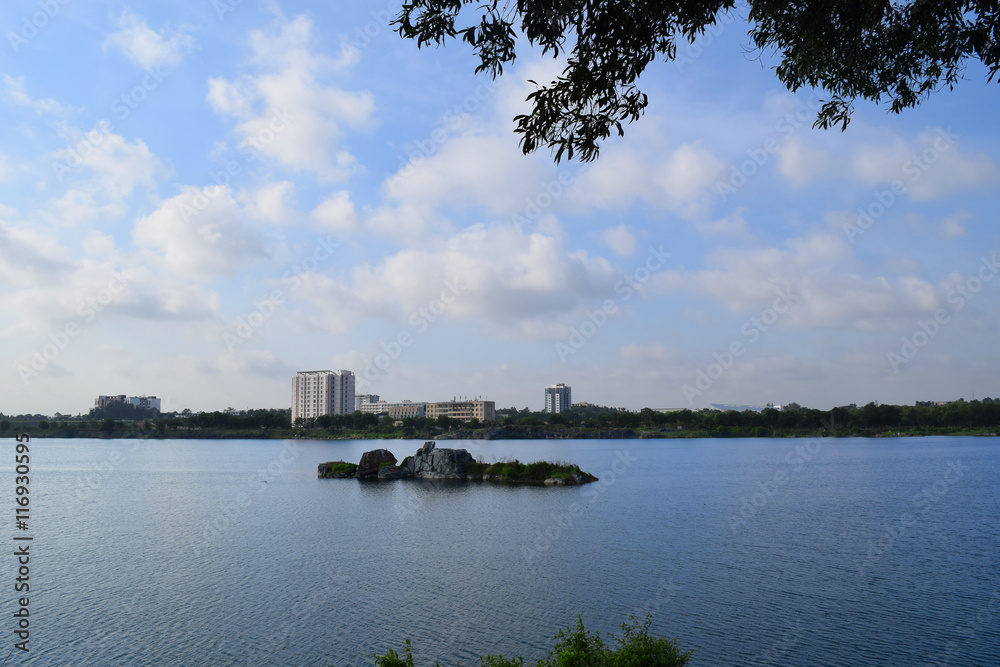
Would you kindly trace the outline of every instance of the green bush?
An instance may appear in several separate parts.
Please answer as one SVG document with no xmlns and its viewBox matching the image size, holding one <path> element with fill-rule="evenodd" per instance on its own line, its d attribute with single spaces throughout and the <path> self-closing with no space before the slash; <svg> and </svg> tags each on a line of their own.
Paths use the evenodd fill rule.
<svg viewBox="0 0 1000 667">
<path fill-rule="evenodd" d="M 414 667 L 414 663 L 411 651 L 411 644 L 409 639 L 404 642 L 406 646 L 402 657 L 397 654 L 392 648 L 385 655 L 381 656 L 374 654 L 375 662 L 375 667 Z"/>
<path fill-rule="evenodd" d="M 537 667 L 684 667 L 689 663 L 691 652 L 682 653 L 673 640 L 650 635 L 651 616 L 647 616 L 642 625 L 631 616 L 628 623 L 622 623 L 621 637 L 610 636 L 617 648 L 608 647 L 598 632 L 588 633 L 580 616 L 575 627 L 560 629 L 555 636 L 555 647 L 546 658 L 537 662 Z M 376 667 L 414 667 L 410 640 L 405 641 L 406 646 L 402 657 L 391 649 L 384 656 L 374 655 Z M 481 656 L 479 667 L 523 667 L 524 662 L 522 657 L 507 659 L 502 656 Z"/>
<path fill-rule="evenodd" d="M 353 477 L 356 473 L 358 465 L 357 464 L 341 461 L 337 461 L 335 462 L 330 462 L 326 474 L 332 476 L 342 473 Z"/>
<path fill-rule="evenodd" d="M 473 462 L 471 463 L 466 463 L 466 471 L 467 475 L 473 475 L 480 474 L 486 471 L 491 465 L 481 462 Z"/>
<path fill-rule="evenodd" d="M 490 465 L 478 464 L 467 464 L 467 470 L 471 475 L 482 471 L 502 481 L 543 483 L 545 479 L 552 477 L 565 479 L 573 475 L 581 472 L 577 465 L 556 462 L 538 461 L 525 464 L 514 458 L 514 460 L 499 461 Z"/>
</svg>

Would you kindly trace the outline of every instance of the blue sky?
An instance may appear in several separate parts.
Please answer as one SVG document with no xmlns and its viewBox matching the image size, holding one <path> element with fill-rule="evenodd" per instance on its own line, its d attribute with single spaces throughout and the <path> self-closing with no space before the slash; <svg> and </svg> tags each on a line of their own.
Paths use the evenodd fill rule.
<svg viewBox="0 0 1000 667">
<path fill-rule="evenodd" d="M 899 116 L 862 101 L 846 133 L 810 128 L 821 93 L 784 90 L 767 61 L 747 53 L 746 23 L 729 20 L 681 51 L 681 61 L 652 65 L 639 82 L 651 101 L 646 115 L 604 146 L 598 162 L 554 164 L 546 151 L 522 157 L 512 127 L 534 80 L 551 81 L 561 64 L 527 50 L 499 80 L 473 75 L 475 60 L 461 44 L 419 50 L 385 25 L 398 8 L 392 2 L 314 3 L 52 3 L 4 5 L 0 53 L 0 368 L 0 412 L 86 413 L 98 394 L 158 395 L 167 410 L 289 406 L 291 376 L 298 370 L 349 368 L 359 375 L 358 389 L 393 401 L 482 396 L 504 406 L 542 408 L 544 386 L 565 381 L 578 401 L 626 407 L 704 407 L 711 403 L 798 403 L 812 407 L 999 396 L 997 231 L 1000 140 L 995 121 L 999 90 L 973 62 L 958 86 Z"/>
</svg>

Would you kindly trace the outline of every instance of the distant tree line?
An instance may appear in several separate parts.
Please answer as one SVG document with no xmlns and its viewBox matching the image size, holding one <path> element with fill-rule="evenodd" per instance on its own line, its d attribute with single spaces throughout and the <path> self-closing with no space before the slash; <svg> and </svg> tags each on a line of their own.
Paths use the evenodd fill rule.
<svg viewBox="0 0 1000 667">
<path fill-rule="evenodd" d="M 252 410 L 218 412 L 220 411 L 196 413 L 182 420 L 174 420 L 177 424 L 168 422 L 168 426 L 175 425 L 182 425 L 206 429 L 290 429 L 290 410 L 272 409 L 254 409 Z"/>
<path fill-rule="evenodd" d="M 707 435 L 766 437 L 778 434 L 820 433 L 869 435 L 891 430 L 910 431 L 946 429 L 1000 428 L 1000 399 L 986 398 L 972 401 L 959 400 L 943 404 L 920 402 L 912 406 L 870 403 L 861 407 L 852 404 L 825 410 L 805 408 L 791 402 L 781 409 L 769 407 L 761 411 L 678 410 L 665 412 L 647 408 L 637 411 L 593 405 L 576 406 L 570 411 L 554 414 L 511 407 L 497 410 L 497 420 L 483 423 L 475 419 L 465 423 L 442 415 L 436 418 L 412 417 L 401 419 L 359 412 L 297 420 L 295 427 L 332 433 L 359 432 L 407 437 L 430 436 L 439 431 L 520 426 L 571 429 L 620 429 L 697 432 Z M 228 431 L 291 430 L 290 409 L 233 410 L 193 413 L 189 410 L 164 414 L 125 404 L 116 404 L 102 410 L 94 409 L 84 416 L 26 414 L 11 416 L 0 413 L 0 435 L 17 430 L 36 430 L 52 435 L 83 435 L 90 432 L 205 430 Z"/>
<path fill-rule="evenodd" d="M 724 411 L 705 409 L 694 411 L 687 409 L 666 412 L 645 408 L 637 412 L 599 406 L 574 407 L 572 411 L 553 414 L 511 408 L 498 411 L 501 424 L 538 425 L 542 424 L 607 428 L 662 428 L 714 432 L 727 430 L 744 434 L 765 435 L 772 431 L 807 431 L 843 429 L 847 431 L 889 429 L 896 428 L 989 427 L 1000 426 L 1000 399 L 986 398 L 967 402 L 963 399 L 940 405 L 928 402 L 907 406 L 870 403 L 860 408 L 853 404 L 826 410 L 806 408 L 791 403 L 780 410 L 772 407 L 759 411 Z"/>
</svg>

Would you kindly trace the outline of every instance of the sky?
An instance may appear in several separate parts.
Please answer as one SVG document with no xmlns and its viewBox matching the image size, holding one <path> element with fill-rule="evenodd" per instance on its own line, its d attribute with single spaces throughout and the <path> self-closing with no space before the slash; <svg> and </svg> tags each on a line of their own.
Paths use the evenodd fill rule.
<svg viewBox="0 0 1000 667">
<path fill-rule="evenodd" d="M 400 4 L 378 0 L 341 3 L 209 1 L 191 3 L 50 1 L 6 3 L 0 20 L 0 413 L 86 414 L 99 394 L 158 395 L 164 411 L 288 407 L 295 371 L 344 368 L 357 373 L 357 391 L 392 401 L 481 397 L 504 407 L 542 409 L 546 385 L 571 384 L 574 400 L 632 409 L 796 402 L 812 408 L 998 396 L 1000 301 L 998 214 L 1000 134 L 995 121 L 1000 92 L 979 63 L 970 63 L 961 82 L 900 115 L 860 100 L 847 131 L 812 129 L 822 92 L 786 90 L 774 75 L 773 62 L 750 49 L 746 23 L 733 16 L 679 51 L 679 61 L 651 65 L 639 81 L 650 102 L 644 117 L 604 144 L 595 163 L 555 162 L 546 148 L 524 157 L 512 129 L 534 85 L 557 77 L 563 63 L 521 44 L 518 60 L 496 80 L 473 73 L 477 61 L 462 43 L 420 49 L 388 27 Z"/>
</svg>

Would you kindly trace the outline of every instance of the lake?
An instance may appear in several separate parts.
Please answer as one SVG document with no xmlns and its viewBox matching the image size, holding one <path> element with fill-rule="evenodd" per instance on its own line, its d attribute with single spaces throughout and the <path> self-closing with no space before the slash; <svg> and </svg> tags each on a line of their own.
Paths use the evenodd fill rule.
<svg viewBox="0 0 1000 667">
<path fill-rule="evenodd" d="M 339 459 L 357 462 L 364 450 L 387 447 L 401 460 L 422 441 L 31 440 L 30 531 L 17 531 L 11 516 L 7 537 L 30 535 L 30 653 L 15 652 L 8 665 L 361 665 L 410 638 L 418 665 L 476 665 L 478 654 L 524 655 L 527 664 L 547 655 L 555 632 L 582 617 L 588 629 L 614 633 L 628 616 L 651 617 L 652 629 L 694 651 L 691 665 L 1000 665 L 1000 438 L 488 441 L 438 441 L 438 447 L 464 447 L 485 461 L 506 458 L 573 461 L 602 480 L 580 488 L 520 487 L 410 480 L 376 483 L 316 479 L 317 463 Z M 7 555 L 3 567 L 0 662 L 14 646 L 15 556 Z M 1 440 L 0 488 L 14 514 L 14 440 Z"/>
</svg>

